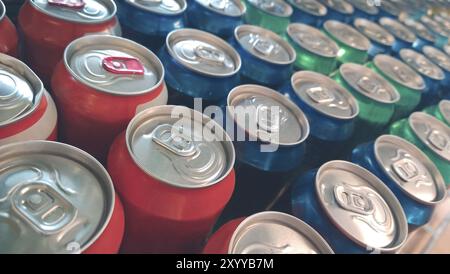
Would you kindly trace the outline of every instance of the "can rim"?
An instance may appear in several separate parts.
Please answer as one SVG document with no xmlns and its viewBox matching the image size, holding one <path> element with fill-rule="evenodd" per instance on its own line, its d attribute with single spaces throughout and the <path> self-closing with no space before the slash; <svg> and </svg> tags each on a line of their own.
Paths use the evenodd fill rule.
<svg viewBox="0 0 450 274">
<path fill-rule="evenodd" d="M 110 20 L 115 17 L 115 16 L 117 12 L 117 6 L 113 0 L 102 0 L 111 10 L 111 14 L 110 14 L 106 17 L 99 20 L 91 21 L 85 21 L 73 19 L 69 19 L 59 15 L 53 14 L 44 9 L 36 4 L 33 0 L 29 0 L 28 2 L 30 3 L 32 7 L 45 14 L 53 18 L 57 18 L 64 21 L 72 22 L 82 24 L 88 24 L 86 25 L 97 24 L 102 23 Z"/>
<path fill-rule="evenodd" d="M 5 127 L 11 124 L 22 120 L 27 117 L 36 110 L 39 106 L 42 100 L 45 95 L 45 89 L 43 83 L 39 78 L 26 64 L 19 60 L 6 54 L 0 53 L 0 63 L 4 63 L 5 60 L 9 65 L 17 66 L 21 67 L 23 74 L 28 76 L 26 78 L 32 86 L 35 91 L 33 102 L 33 106 L 28 110 L 15 118 L 4 122 L 0 122 L 0 128 Z"/>
<path fill-rule="evenodd" d="M 308 137 L 310 133 L 310 126 L 306 116 L 300 108 L 284 96 L 278 92 L 272 89 L 263 86 L 257 85 L 248 84 L 246 85 L 241 85 L 234 88 L 230 91 L 227 97 L 227 106 L 234 106 L 233 102 L 235 98 L 243 93 L 254 94 L 258 94 L 275 100 L 285 106 L 297 119 L 302 128 L 302 136 L 298 141 L 290 143 L 284 143 L 278 142 L 276 143 L 272 142 L 270 143 L 282 146 L 294 146 L 302 144 Z M 244 129 L 246 133 L 255 138 L 261 141 L 258 136 Z M 231 109 L 227 107 L 227 113 L 234 117 L 235 117 L 234 113 Z M 233 119 L 233 121 L 242 129 L 241 125 L 240 125 Z"/>
<path fill-rule="evenodd" d="M 318 1 L 314 0 L 313 1 L 319 8 L 319 12 L 310 12 L 312 11 L 307 9 L 295 2 L 295 0 L 288 0 L 286 1 L 294 7 L 304 12 L 311 14 L 315 16 L 322 16 L 320 17 L 326 16 L 327 12 L 327 7 Z"/>
<path fill-rule="evenodd" d="M 439 110 L 440 112 L 447 122 L 448 123 L 450 123 L 450 113 L 445 113 L 447 112 L 442 111 L 444 103 L 445 104 L 446 104 L 450 106 L 450 100 L 444 100 L 446 99 L 442 100 L 438 103 Z"/>
<path fill-rule="evenodd" d="M 278 35 L 270 30 L 257 26 L 253 25 L 243 24 L 235 28 L 234 33 L 234 37 L 238 43 L 245 51 L 249 53 L 256 58 L 261 59 L 272 64 L 283 65 L 289 65 L 294 63 L 296 59 L 296 53 L 292 46 Z M 246 31 L 259 34 L 263 34 L 276 42 L 286 50 L 290 56 L 290 59 L 287 61 L 274 61 L 262 56 L 257 55 L 243 47 L 241 42 L 239 38 L 243 31 Z"/>
<path fill-rule="evenodd" d="M 381 17 L 378 22 L 383 27 L 389 32 L 397 39 L 410 43 L 414 43 L 417 39 L 415 33 L 405 26 L 400 22 L 398 20 L 387 17 Z M 394 33 L 386 29 L 385 25 L 388 25 L 394 28 L 398 29 L 402 29 L 403 32 L 407 32 L 410 39 L 404 39 L 408 37 L 400 37 Z"/>
<path fill-rule="evenodd" d="M 6 11 L 6 7 L 2 1 L 3 0 L 0 0 L 0 21 L 3 20 L 4 16 L 5 18 Z"/>
<path fill-rule="evenodd" d="M 353 23 L 353 24 L 357 30 L 368 38 L 369 40 L 374 41 L 383 45 L 388 46 L 392 46 L 395 42 L 395 37 L 389 32 L 381 26 L 379 25 L 375 22 L 368 20 L 364 18 L 356 18 Z M 379 40 L 375 40 L 375 38 L 373 37 L 369 37 L 362 29 L 363 26 L 370 26 L 376 29 L 379 33 L 383 33 L 384 38 L 386 38 L 385 42 Z"/>
<path fill-rule="evenodd" d="M 367 247 L 366 243 L 359 240 L 350 233 L 345 230 L 333 217 L 331 213 L 327 209 L 324 204 L 325 202 L 323 198 L 320 194 L 319 183 L 320 175 L 326 170 L 332 168 L 342 168 L 359 176 L 366 179 L 366 180 L 378 193 L 382 194 L 383 199 L 389 206 L 392 211 L 394 217 L 397 225 L 397 236 L 393 242 L 389 244 L 389 247 L 377 247 L 377 249 L 383 252 L 393 252 L 397 250 L 406 242 L 408 233 L 408 226 L 406 217 L 399 201 L 393 193 L 381 180 L 368 170 L 350 162 L 339 160 L 333 160 L 322 165 L 317 171 L 314 184 L 315 186 L 315 193 L 319 201 L 320 206 L 325 212 L 328 218 L 340 232 L 355 243 L 362 247 Z M 389 196 L 389 201 L 384 198 Z"/>
<path fill-rule="evenodd" d="M 306 238 L 323 254 L 334 254 L 334 252 L 324 238 L 313 228 L 305 222 L 291 215 L 285 213 L 274 211 L 264 211 L 252 215 L 244 219 L 237 227 L 234 231 L 229 242 L 228 247 L 228 254 L 234 254 L 235 247 L 239 240 L 241 235 L 245 230 L 248 227 L 256 223 L 267 220 L 273 220 L 280 224 L 283 224 L 290 227 L 292 229 L 297 231 Z"/>
<path fill-rule="evenodd" d="M 165 70 L 159 58 L 151 51 L 145 47 L 131 40 L 125 38 L 109 35 L 99 34 L 101 35 L 93 35 L 83 36 L 74 40 L 68 45 L 64 51 L 63 58 L 65 68 L 75 80 L 97 91 L 118 96 L 135 96 L 153 92 L 157 88 L 164 84 Z M 159 75 L 158 80 L 150 89 L 140 90 L 132 92 L 121 92 L 111 91 L 106 88 L 102 88 L 93 84 L 88 82 L 73 71 L 69 64 L 70 57 L 79 49 L 81 44 L 91 45 L 95 43 L 99 43 L 104 41 L 120 43 L 125 48 L 130 48 L 144 56 L 148 57 L 148 60 L 153 64 L 156 71 Z"/>
<path fill-rule="evenodd" d="M 104 232 L 111 220 L 114 210 L 116 201 L 115 198 L 115 190 L 110 175 L 100 162 L 86 152 L 76 147 L 64 143 L 42 140 L 33 140 L 29 141 L 24 141 L 8 144 L 0 147 L 0 151 L 13 149 L 12 153 L 1 153 L 2 156 L 15 155 L 25 152 L 29 153 L 36 152 L 41 152 L 44 148 L 46 153 L 50 153 L 64 157 L 83 164 L 84 166 L 103 181 L 102 188 L 105 198 L 109 198 L 110 202 L 105 204 L 105 207 L 110 207 L 104 210 L 103 215 L 103 219 L 99 220 L 102 222 L 86 243 L 76 253 L 81 253 L 89 248 Z"/>
<path fill-rule="evenodd" d="M 130 0 L 124 0 L 129 4 L 133 6 L 146 12 L 162 15 L 167 16 L 177 16 L 183 13 L 187 8 L 187 4 L 186 0 L 174 0 L 177 2 L 182 4 L 180 10 L 174 13 L 167 14 L 161 13 L 147 9 L 139 5 L 134 2 L 128 1 Z"/>
<path fill-rule="evenodd" d="M 335 39 L 338 40 L 342 43 L 351 48 L 354 49 L 362 51 L 367 51 L 370 49 L 371 43 L 369 39 L 357 30 L 350 25 L 341 22 L 336 20 L 327 20 L 323 25 L 324 30 L 331 36 Z M 341 39 L 341 37 L 337 37 L 332 30 L 334 26 L 338 26 L 336 25 L 341 25 L 339 26 L 344 27 L 349 31 L 350 31 L 358 37 L 361 43 L 357 43 L 360 45 L 352 45 L 348 43 L 348 42 Z M 331 25 L 332 23 L 333 27 Z"/>
<path fill-rule="evenodd" d="M 154 178 L 160 182 L 174 187 L 186 189 L 200 189 L 214 186 L 222 181 L 230 174 L 233 169 L 236 157 L 234 147 L 228 133 L 215 121 L 206 115 L 197 111 L 184 106 L 172 105 L 163 105 L 159 106 L 155 106 L 138 113 L 129 123 L 125 132 L 125 139 L 127 150 L 135 165 L 137 165 L 142 172 L 151 177 Z M 191 119 L 197 120 L 200 116 L 202 124 L 212 123 L 215 130 L 219 129 L 220 132 L 215 131 L 214 133 L 223 136 L 225 140 L 220 142 L 225 142 L 224 150 L 229 160 L 227 162 L 228 166 L 223 172 L 222 176 L 216 178 L 215 180 L 202 185 L 183 185 L 166 180 L 160 176 L 153 174 L 146 170 L 146 169 L 135 156 L 131 147 L 132 137 L 135 131 L 139 126 L 141 122 L 143 122 L 152 117 L 160 116 L 171 115 L 171 111 L 176 108 L 183 109 L 189 112 L 191 116 Z"/>
<path fill-rule="evenodd" d="M 382 2 L 379 8 L 381 10 L 389 14 L 397 17 L 401 12 L 398 6 L 397 7 L 394 3 L 387 1 L 380 1 Z"/>
<path fill-rule="evenodd" d="M 435 46 L 431 46 L 425 45 L 422 50 L 423 55 L 424 55 L 433 62 L 432 63 L 436 65 L 444 71 L 449 72 L 450 72 L 450 56 L 447 55 L 447 54 L 436 47 Z M 449 61 L 449 65 L 446 67 L 443 66 L 439 63 L 435 62 L 435 60 L 431 60 L 431 58 L 429 57 L 432 52 L 440 54 L 444 56 Z"/>
<path fill-rule="evenodd" d="M 353 6 L 353 8 L 363 12 L 364 13 L 371 15 L 376 15 L 379 13 L 379 9 L 377 6 L 373 5 L 374 6 L 365 5 L 364 7 L 359 3 L 362 3 L 354 0 L 345 0 L 348 2 Z M 369 7 L 369 9 L 365 9 L 368 7 Z M 358 4 L 355 4 L 356 3 Z"/>
<path fill-rule="evenodd" d="M 403 194 L 416 201 L 422 204 L 429 205 L 434 205 L 444 200 L 447 196 L 446 186 L 442 175 L 439 171 L 434 163 L 419 149 L 415 145 L 404 139 L 394 135 L 381 135 L 375 140 L 374 145 L 374 151 L 375 157 L 379 166 L 382 167 L 381 156 L 380 158 L 379 152 L 376 148 L 379 143 L 383 141 L 391 143 L 398 145 L 400 143 L 409 150 L 407 152 L 413 152 L 415 158 L 417 158 L 427 169 L 431 174 L 433 176 L 433 180 L 436 186 L 437 193 L 437 197 L 432 201 L 425 201 L 418 198 L 413 195 L 404 189 L 398 181 L 394 178 L 383 168 L 381 168 L 384 174 L 390 178 L 401 190 Z"/>
<path fill-rule="evenodd" d="M 230 2 L 234 2 L 238 7 L 240 11 L 240 14 L 238 15 L 231 15 L 224 12 L 220 10 L 211 8 L 209 5 L 205 5 L 197 0 L 193 0 L 202 6 L 203 7 L 213 12 L 226 16 L 236 18 L 242 17 L 246 12 L 247 7 L 243 4 L 241 0 L 229 0 Z"/>
<path fill-rule="evenodd" d="M 350 15 L 354 13 L 354 9 L 353 5 L 352 5 L 346 1 L 345 0 L 341 1 L 341 5 L 342 3 L 344 7 L 344 10 L 340 9 L 337 9 L 334 5 L 332 6 L 328 5 L 328 1 L 330 0 L 326 0 L 321 2 L 328 7 L 326 8 L 328 8 L 342 14 L 346 15 Z M 334 0 L 331 0 L 331 2 L 335 3 Z"/>
<path fill-rule="evenodd" d="M 399 55 L 403 62 L 404 62 L 409 66 L 411 67 L 421 75 L 422 75 L 431 79 L 432 80 L 436 81 L 440 81 L 445 79 L 445 75 L 443 70 L 437 65 L 433 62 L 427 57 L 425 55 L 418 52 L 414 50 L 406 48 L 400 50 Z M 417 57 L 424 58 L 429 63 L 428 65 L 433 68 L 434 75 L 429 75 L 422 72 L 418 70 L 416 66 L 412 66 L 406 61 L 405 60 L 406 56 L 404 55 L 414 56 L 415 59 L 419 58 Z"/>
<path fill-rule="evenodd" d="M 281 14 L 275 14 L 262 9 L 250 1 L 248 0 L 244 0 L 248 3 L 253 7 L 257 9 L 262 12 L 272 16 L 284 18 L 288 18 L 292 15 L 293 11 L 293 10 L 292 6 L 291 6 L 282 0 L 274 0 L 272 1 L 280 3 L 283 5 L 287 8 L 287 10 L 284 14 L 280 15 Z"/>
<path fill-rule="evenodd" d="M 324 57 L 331 58 L 336 58 L 338 54 L 339 48 L 335 41 L 326 35 L 324 34 L 318 29 L 305 24 L 297 23 L 292 23 L 290 24 L 289 24 L 286 31 L 290 39 L 292 39 L 295 43 L 295 44 L 300 46 L 307 51 L 313 54 Z M 314 51 L 310 48 L 299 44 L 294 38 L 294 36 L 292 28 L 302 28 L 308 31 L 313 32 L 318 35 L 319 35 L 323 38 L 329 42 L 335 52 L 335 54 L 323 54 L 323 52 Z"/>
</svg>

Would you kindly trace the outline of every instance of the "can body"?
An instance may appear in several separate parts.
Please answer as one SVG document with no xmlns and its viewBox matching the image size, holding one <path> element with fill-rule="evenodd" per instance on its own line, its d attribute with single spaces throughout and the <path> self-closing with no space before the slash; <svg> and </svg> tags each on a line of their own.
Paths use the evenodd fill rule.
<svg viewBox="0 0 450 274">
<path fill-rule="evenodd" d="M 450 126 L 450 122 L 445 116 L 442 112 L 439 106 L 439 104 L 437 105 L 435 105 L 427 107 L 424 109 L 423 110 L 424 112 L 429 114 L 433 116 L 439 120 L 445 123 L 449 126 Z"/>
<path fill-rule="evenodd" d="M 0 52 L 3 53 L 10 55 L 14 57 L 18 57 L 18 38 L 15 26 L 13 24 L 7 16 L 4 16 L 2 19 L 0 13 Z"/>
<path fill-rule="evenodd" d="M 228 254 L 230 244 L 233 234 L 236 230 L 241 222 L 246 218 L 244 217 L 240 218 L 234 219 L 225 224 L 216 231 L 208 240 L 202 252 L 204 254 Z"/>
<path fill-rule="evenodd" d="M 392 47 L 378 43 L 372 40 L 371 41 L 371 46 L 368 51 L 368 53 L 369 59 L 373 59 L 376 55 L 381 54 L 391 54 L 391 50 L 393 46 L 394 48 L 395 42 L 392 46 Z"/>
<path fill-rule="evenodd" d="M 245 23 L 255 25 L 257 25 L 270 30 L 274 32 L 279 34 L 283 34 L 290 22 L 290 16 L 278 16 L 267 12 L 255 6 L 249 2 L 254 0 L 242 0 L 245 4 L 247 9 L 244 18 Z M 292 13 L 292 7 L 291 9 L 291 15 Z"/>
</svg>

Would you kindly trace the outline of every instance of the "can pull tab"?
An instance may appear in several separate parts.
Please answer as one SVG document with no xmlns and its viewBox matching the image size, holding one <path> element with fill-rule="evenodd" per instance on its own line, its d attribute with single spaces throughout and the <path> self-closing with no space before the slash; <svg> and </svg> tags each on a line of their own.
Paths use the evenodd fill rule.
<svg viewBox="0 0 450 274">
<path fill-rule="evenodd" d="M 412 159 L 404 158 L 402 159 L 397 161 L 392 164 L 392 168 L 395 173 L 398 177 L 405 182 L 409 182 L 413 180 L 418 176 L 419 176 L 419 170 L 417 166 Z"/>
<path fill-rule="evenodd" d="M 200 46 L 195 47 L 195 54 L 198 58 L 204 62 L 215 65 L 221 65 L 223 66 L 225 62 L 225 54 L 221 51 L 217 49 L 200 45 Z"/>
<path fill-rule="evenodd" d="M 271 133 L 276 133 L 280 131 L 280 126 L 282 113 L 281 109 L 277 106 L 270 107 L 265 105 L 258 105 L 256 111 L 256 116 L 258 128 L 263 130 L 264 132 Z"/>
<path fill-rule="evenodd" d="M 432 130 L 428 136 L 428 138 L 427 138 L 431 145 L 440 151 L 443 151 L 447 149 L 449 143 L 447 137 L 437 130 Z"/>
<path fill-rule="evenodd" d="M 85 0 L 48 0 L 48 4 L 54 6 L 62 7 L 67 8 L 76 9 L 80 9 L 84 8 L 86 4 L 84 1 Z"/>
<path fill-rule="evenodd" d="M 336 185 L 334 188 L 334 195 L 337 202 L 339 206 L 348 211 L 351 211 L 363 215 L 372 215 L 374 212 L 374 206 L 371 200 L 366 194 L 359 191 L 358 190 L 343 184 L 344 185 Z"/>
<path fill-rule="evenodd" d="M 328 104 L 332 103 L 335 99 L 335 96 L 326 88 L 318 86 L 314 87 L 313 87 L 306 90 L 307 95 L 316 103 L 321 104 Z"/>
<path fill-rule="evenodd" d="M 144 75 L 144 67 L 140 61 L 136 58 L 130 57 L 116 57 L 111 56 L 105 57 L 102 61 L 102 65 L 105 70 L 114 74 L 125 75 Z"/>
<path fill-rule="evenodd" d="M 229 1 L 227 0 L 212 0 L 209 2 L 209 6 L 215 9 L 220 10 L 225 10 L 225 9 L 227 6 Z"/>
<path fill-rule="evenodd" d="M 164 148 L 174 153 L 179 156 L 186 157 L 194 155 L 198 151 L 194 143 L 191 139 L 184 131 L 182 127 L 175 128 L 174 126 L 167 124 L 162 124 L 155 128 L 152 138 L 153 141 Z"/>
<path fill-rule="evenodd" d="M 265 56 L 270 56 L 275 48 L 275 47 L 274 43 L 269 40 L 263 39 L 259 37 L 257 38 L 256 38 L 253 44 L 253 48 L 258 52 Z"/>
<path fill-rule="evenodd" d="M 358 87 L 359 87 L 364 91 L 369 94 L 379 94 L 386 93 L 386 90 L 378 85 L 377 83 L 373 81 L 368 77 L 366 76 L 362 76 L 357 82 Z"/>
</svg>

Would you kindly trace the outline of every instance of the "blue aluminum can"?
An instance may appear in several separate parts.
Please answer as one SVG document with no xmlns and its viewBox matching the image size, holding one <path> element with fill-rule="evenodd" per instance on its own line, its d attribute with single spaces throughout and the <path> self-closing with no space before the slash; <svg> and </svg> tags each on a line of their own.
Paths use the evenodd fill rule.
<svg viewBox="0 0 450 274">
<path fill-rule="evenodd" d="M 362 144 L 356 147 L 352 153 L 352 162 L 353 162 L 367 169 L 383 181 L 391 190 L 400 202 L 405 213 L 408 223 L 412 228 L 416 228 L 425 224 L 430 220 L 435 206 L 446 198 L 446 188 L 443 177 L 434 164 L 424 153 L 415 146 L 404 139 L 391 135 L 382 135 L 373 142 Z"/>
<path fill-rule="evenodd" d="M 321 27 L 323 22 L 326 20 L 327 10 L 326 6 L 320 3 L 316 0 L 286 0 L 293 8 L 293 13 L 291 17 L 291 23 L 301 23 L 317 27 Z"/>
<path fill-rule="evenodd" d="M 179 29 L 171 32 L 167 37 L 165 45 L 159 52 L 159 56 L 166 70 L 165 79 L 169 92 L 169 104 L 184 105 L 192 108 L 194 103 L 194 98 L 201 98 L 205 107 L 209 105 L 219 105 L 227 96 L 230 90 L 239 84 L 240 80 L 239 75 L 239 71 L 241 67 L 241 59 L 239 55 L 230 45 L 220 38 L 212 34 L 203 31 L 192 29 Z"/>
<path fill-rule="evenodd" d="M 403 16 L 399 17 L 400 22 L 401 22 L 412 31 L 413 31 L 416 36 L 416 40 L 413 44 L 413 48 L 417 50 L 418 51 L 422 51 L 422 48 L 427 45 L 432 47 L 435 43 L 436 39 L 432 32 L 429 31 L 425 25 L 420 22 L 417 21 L 408 16 Z"/>
<path fill-rule="evenodd" d="M 354 8 L 353 20 L 357 19 L 358 18 L 363 18 L 372 21 L 376 21 L 377 17 L 378 19 L 379 10 L 375 3 L 371 3 L 370 1 L 366 0 L 345 0 L 348 1 Z"/>
<path fill-rule="evenodd" d="M 239 0 L 191 0 L 188 6 L 187 13 L 187 23 L 190 27 L 203 30 L 212 33 L 225 39 L 230 38 L 234 33 L 234 29 L 238 26 L 242 24 L 246 8 L 244 4 Z"/>
<path fill-rule="evenodd" d="M 405 215 L 398 200 L 385 184 L 374 175 L 365 169 L 355 164 L 343 161 L 331 161 L 323 165 L 318 169 L 309 171 L 297 179 L 292 186 L 291 199 L 293 215 L 303 220 L 319 232 L 326 240 L 336 253 L 384 253 L 395 252 L 405 243 L 408 232 L 408 227 Z"/>
<path fill-rule="evenodd" d="M 326 20 L 335 20 L 347 23 L 351 23 L 354 12 L 354 8 L 351 4 L 344 0 L 320 0 L 321 3 L 327 7 L 328 12 L 326 18 Z"/>
<path fill-rule="evenodd" d="M 118 8 L 118 17 L 122 27 L 123 37 L 133 40 L 143 45 L 156 52 L 163 46 L 166 37 L 168 33 L 175 29 L 179 29 L 185 27 L 184 15 L 187 5 L 185 0 L 163 0 L 147 1 L 125 0 L 116 0 Z"/>
<path fill-rule="evenodd" d="M 385 29 L 376 23 L 366 19 L 362 18 L 356 18 L 353 23 L 354 27 L 361 33 L 365 35 L 370 41 L 371 45 L 368 51 L 369 58 L 372 59 L 378 54 L 391 54 L 391 49 L 395 43 L 395 37 L 391 34 Z"/>
<path fill-rule="evenodd" d="M 450 56 L 435 47 L 430 46 L 427 46 L 423 47 L 423 54 L 430 60 L 441 68 L 445 75 L 445 78 L 442 83 L 441 92 L 441 97 L 444 98 L 448 98 L 450 94 Z"/>
<path fill-rule="evenodd" d="M 249 25 L 241 25 L 235 29 L 234 36 L 229 42 L 237 50 L 243 61 L 240 73 L 242 84 L 258 84 L 275 88 L 279 87 L 289 80 L 293 70 L 293 64 L 296 59 L 296 52 L 289 43 L 273 32 L 257 26 Z"/>
<path fill-rule="evenodd" d="M 414 43 L 417 39 L 416 35 L 408 28 L 396 19 L 394 19 L 387 17 L 383 17 L 379 19 L 379 24 L 393 35 L 395 39 L 395 41 L 391 49 L 394 54 L 398 54 L 401 49 L 406 48 L 412 48 Z"/>
<path fill-rule="evenodd" d="M 434 35 L 435 39 L 435 46 L 437 47 L 441 47 L 445 45 L 449 42 L 450 30 L 450 29 L 446 29 L 445 27 L 441 27 L 441 25 L 428 16 L 426 15 L 420 17 L 420 22 L 427 27 L 430 32 Z"/>
</svg>

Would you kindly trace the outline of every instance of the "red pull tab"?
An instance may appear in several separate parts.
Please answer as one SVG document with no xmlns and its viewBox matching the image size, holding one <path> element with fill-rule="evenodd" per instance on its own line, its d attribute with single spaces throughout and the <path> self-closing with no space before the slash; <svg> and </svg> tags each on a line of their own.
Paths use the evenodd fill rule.
<svg viewBox="0 0 450 274">
<path fill-rule="evenodd" d="M 103 59 L 102 65 L 104 69 L 111 73 L 125 75 L 144 75 L 144 67 L 138 59 L 130 57 L 114 57 L 110 56 Z"/>
<path fill-rule="evenodd" d="M 85 4 L 84 0 L 48 0 L 48 4 L 56 6 L 74 9 L 80 9 L 84 8 Z"/>
</svg>

